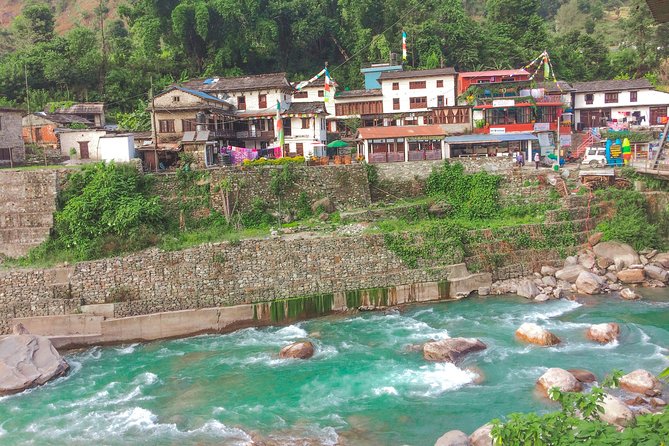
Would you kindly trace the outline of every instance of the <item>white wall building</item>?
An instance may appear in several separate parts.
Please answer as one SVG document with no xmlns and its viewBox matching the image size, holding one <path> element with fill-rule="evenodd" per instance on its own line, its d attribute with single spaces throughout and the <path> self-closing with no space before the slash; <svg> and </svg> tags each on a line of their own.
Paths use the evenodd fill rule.
<svg viewBox="0 0 669 446">
<path fill-rule="evenodd" d="M 80 130 L 60 129 L 57 134 L 62 155 L 81 160 L 94 160 L 107 161 L 128 162 L 135 157 L 134 136 L 131 134 L 108 134 L 108 132 L 100 129 Z"/>
<path fill-rule="evenodd" d="M 288 110 L 283 114 L 284 131 L 285 137 L 284 152 L 284 156 L 301 156 L 310 157 L 316 155 L 322 155 L 322 150 L 327 141 L 327 114 L 324 102 L 298 102 L 292 104 Z"/>
<path fill-rule="evenodd" d="M 610 80 L 574 83 L 574 98 L 575 122 L 581 124 L 584 128 L 606 126 L 607 122 L 645 126 L 660 125 L 667 116 L 669 105 L 669 94 L 655 90 L 650 82 L 645 79 L 636 79 L 634 80 Z"/>
<path fill-rule="evenodd" d="M 381 85 L 383 100 L 383 113 L 404 113 L 426 111 L 433 108 L 441 108 L 456 105 L 456 72 L 452 67 L 427 70 L 403 71 L 383 72 L 378 79 Z"/>
</svg>

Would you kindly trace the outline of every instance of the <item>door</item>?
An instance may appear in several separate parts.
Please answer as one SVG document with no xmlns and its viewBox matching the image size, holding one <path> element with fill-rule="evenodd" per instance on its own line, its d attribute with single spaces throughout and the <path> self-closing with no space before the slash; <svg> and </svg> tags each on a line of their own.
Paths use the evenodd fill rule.
<svg viewBox="0 0 669 446">
<path fill-rule="evenodd" d="M 438 96 L 437 97 L 437 107 L 444 107 L 444 96 L 442 95 Z"/>
<path fill-rule="evenodd" d="M 89 144 L 88 140 L 83 142 L 78 142 L 79 145 L 80 159 L 89 159 L 89 149 L 88 144 Z"/>
</svg>

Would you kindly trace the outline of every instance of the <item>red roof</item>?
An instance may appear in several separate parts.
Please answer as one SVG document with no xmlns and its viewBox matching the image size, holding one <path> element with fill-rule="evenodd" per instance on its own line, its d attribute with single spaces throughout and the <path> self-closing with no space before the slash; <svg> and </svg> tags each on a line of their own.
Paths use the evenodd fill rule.
<svg viewBox="0 0 669 446">
<path fill-rule="evenodd" d="M 530 75 L 527 71 L 523 69 L 514 69 L 512 70 L 500 70 L 482 71 L 466 72 L 462 72 L 458 73 L 458 77 L 469 77 L 492 76 L 519 76 Z"/>
<path fill-rule="evenodd" d="M 448 133 L 439 125 L 423 125 L 421 126 L 394 126 L 364 127 L 358 129 L 358 135 L 360 139 L 377 139 L 426 136 L 444 136 Z"/>
</svg>

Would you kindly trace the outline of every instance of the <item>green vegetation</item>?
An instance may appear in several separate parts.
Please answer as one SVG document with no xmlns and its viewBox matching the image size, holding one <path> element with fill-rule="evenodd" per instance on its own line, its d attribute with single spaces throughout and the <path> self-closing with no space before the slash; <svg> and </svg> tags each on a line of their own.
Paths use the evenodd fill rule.
<svg viewBox="0 0 669 446">
<path fill-rule="evenodd" d="M 596 229 L 604 233 L 603 240 L 617 240 L 629 244 L 638 250 L 646 248 L 661 248 L 661 239 L 658 226 L 650 223 L 646 200 L 642 193 L 630 190 L 606 189 L 595 192 L 599 198 L 611 202 L 615 209 L 615 213 L 612 218 L 599 224 Z"/>
<path fill-rule="evenodd" d="M 320 294 L 293 298 L 276 300 L 266 303 L 254 304 L 254 319 L 258 319 L 258 306 L 262 306 L 262 314 L 265 314 L 267 309 L 269 310 L 270 321 L 274 323 L 278 322 L 291 321 L 298 319 L 309 318 L 323 315 L 332 312 L 334 301 L 334 295 L 330 293 L 328 294 Z"/>
<path fill-rule="evenodd" d="M 216 0 L 131 1 L 119 6 L 113 18 L 105 0 L 92 11 L 83 11 L 84 17 L 69 18 L 69 23 L 95 23 L 90 27 L 78 25 L 61 35 L 56 34 L 54 10 L 48 4 L 29 1 L 7 30 L 0 31 L 0 103 L 26 104 L 24 67 L 27 71 L 31 107 L 34 111 L 54 102 L 103 100 L 109 104 L 110 115 L 125 130 L 148 130 L 146 103 L 152 79 L 155 93 L 168 85 L 190 78 L 288 71 L 291 81 L 308 78 L 321 69 L 326 59 L 341 90 L 363 87 L 359 70 L 364 64 L 389 60 L 391 53 L 401 52 L 401 30 L 407 31 L 409 55 L 405 69 L 454 66 L 458 71 L 522 67 L 547 48 L 558 78 L 571 81 L 617 77 L 647 77 L 666 84 L 666 71 L 659 63 L 669 55 L 666 44 L 669 25 L 655 25 L 644 0 L 553 1 L 543 0 L 402 0 L 395 2 L 352 1 L 322 2 L 312 0 L 249 2 L 227 2 Z M 354 132 L 359 123 L 348 120 L 347 128 Z"/>
<path fill-rule="evenodd" d="M 607 377 L 601 387 L 593 387 L 589 393 L 564 393 L 555 388 L 550 390 L 549 396 L 560 404 L 562 410 L 544 415 L 538 415 L 534 413 L 509 415 L 507 423 L 494 419 L 492 434 L 497 445 L 519 445 L 538 446 L 561 445 L 567 446 L 576 445 L 598 446 L 603 445 L 630 446 L 641 445 L 664 446 L 669 435 L 669 409 L 658 415 L 650 414 L 637 416 L 635 421 L 621 432 L 614 426 L 600 420 L 603 410 L 601 404 L 604 398 L 604 387 L 615 387 L 621 372 L 617 372 L 611 377 Z"/>
<path fill-rule="evenodd" d="M 294 157 L 284 157 L 275 159 L 271 159 L 261 158 L 254 160 L 244 160 L 242 164 L 245 166 L 258 166 L 273 165 L 296 164 L 304 164 L 306 159 L 302 156 L 296 156 Z"/>
</svg>

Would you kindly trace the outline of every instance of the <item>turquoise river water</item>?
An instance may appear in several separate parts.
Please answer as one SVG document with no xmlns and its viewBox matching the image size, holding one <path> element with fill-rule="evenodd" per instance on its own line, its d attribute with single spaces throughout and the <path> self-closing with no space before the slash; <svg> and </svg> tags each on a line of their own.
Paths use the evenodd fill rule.
<svg viewBox="0 0 669 446">
<path fill-rule="evenodd" d="M 346 317 L 328 317 L 281 327 L 246 329 L 223 335 L 207 335 L 178 340 L 91 349 L 66 354 L 73 369 L 69 375 L 22 394 L 0 399 L 0 445 L 251 445 L 255 438 L 272 445 L 430 445 L 447 430 L 459 429 L 469 433 L 489 420 L 516 411 L 550 411 L 556 407 L 534 395 L 534 382 L 548 367 L 587 368 L 601 377 L 616 367 L 627 372 L 642 367 L 656 374 L 669 364 L 669 292 L 665 290 L 641 290 L 645 300 L 630 303 L 613 296 L 536 304 L 514 296 L 478 298 L 404 308 L 399 316 L 370 313 Z M 479 337 L 489 348 L 466 359 L 461 365 L 425 362 L 419 353 L 407 350 L 406 345 L 453 336 Z M 563 344 L 553 349 L 520 344 L 514 337 L 514 330 L 524 321 L 534 321 L 561 336 Z M 590 323 L 620 322 L 622 332 L 619 342 L 604 347 L 584 339 L 584 332 Z M 312 359 L 303 361 L 277 359 L 280 347 L 303 338 L 314 340 L 318 351 Z M 468 367 L 484 375 L 483 381 L 475 385 L 476 376 Z"/>
</svg>

